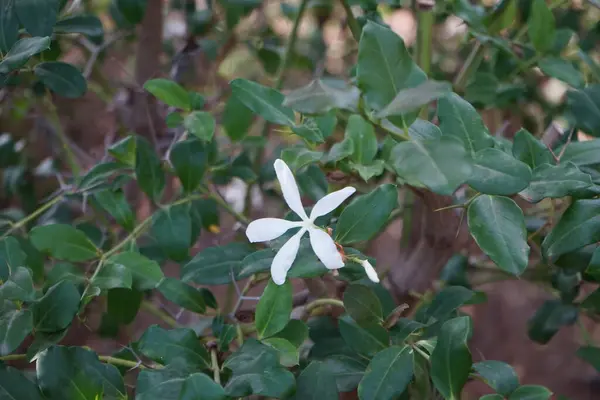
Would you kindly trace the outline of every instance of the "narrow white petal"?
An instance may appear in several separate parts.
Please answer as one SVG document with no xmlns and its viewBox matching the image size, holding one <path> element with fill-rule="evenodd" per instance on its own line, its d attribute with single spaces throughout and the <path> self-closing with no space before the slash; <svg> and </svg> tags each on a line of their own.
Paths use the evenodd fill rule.
<svg viewBox="0 0 600 400">
<path fill-rule="evenodd" d="M 338 251 L 333 239 L 325 232 L 317 228 L 310 228 L 309 230 L 311 247 L 322 263 L 329 269 L 338 269 L 343 267 L 344 263 L 341 255 Z"/>
<path fill-rule="evenodd" d="M 368 260 L 365 260 L 361 262 L 361 264 L 365 270 L 366 273 L 368 278 L 372 281 L 377 283 L 381 282 L 374 267 L 370 264 Z"/>
<path fill-rule="evenodd" d="M 290 209 L 294 211 L 298 216 L 304 220 L 308 219 L 302 204 L 298 187 L 294 177 L 290 169 L 285 162 L 278 158 L 274 163 L 274 166 L 277 177 L 280 184 L 283 196 Z"/>
<path fill-rule="evenodd" d="M 277 238 L 283 234 L 289 229 L 300 226 L 302 222 L 294 222 L 276 218 L 263 218 L 251 222 L 246 229 L 246 235 L 251 243 L 269 241 Z"/>
<path fill-rule="evenodd" d="M 311 212 L 310 217 L 311 221 L 313 221 L 319 217 L 327 214 L 335 209 L 350 196 L 355 193 L 356 189 L 353 187 L 345 187 L 345 188 L 334 192 L 327 195 L 320 199 L 314 206 Z"/>
<path fill-rule="evenodd" d="M 286 242 L 277 253 L 274 258 L 271 265 L 271 273 L 273 281 L 278 285 L 285 283 L 287 273 L 296 258 L 299 249 L 301 236 L 307 231 L 303 228 Z"/>
</svg>

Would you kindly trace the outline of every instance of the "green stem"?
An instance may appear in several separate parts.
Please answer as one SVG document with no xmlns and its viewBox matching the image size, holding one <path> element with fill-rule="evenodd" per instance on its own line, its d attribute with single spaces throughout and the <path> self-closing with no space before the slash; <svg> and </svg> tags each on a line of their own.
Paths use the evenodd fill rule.
<svg viewBox="0 0 600 400">
<path fill-rule="evenodd" d="M 312 312 L 316 309 L 323 306 L 334 306 L 344 308 L 344 304 L 341 300 L 332 298 L 323 298 L 321 299 L 317 299 L 306 305 L 304 312 L 304 320 L 311 316 Z"/>
<path fill-rule="evenodd" d="M 463 90 L 468 80 L 471 76 L 476 70 L 480 63 L 483 58 L 484 47 L 478 40 L 467 58 L 461 69 L 457 75 L 454 81 L 454 85 L 456 90 Z"/>
<path fill-rule="evenodd" d="M 61 143 L 66 159 L 74 179 L 76 183 L 77 182 L 81 173 L 82 169 L 72 149 L 68 139 L 65 133 L 62 128 L 58 114 L 55 106 L 50 97 L 47 102 L 48 104 L 49 118 Z"/>
<path fill-rule="evenodd" d="M 159 318 L 163 321 L 168 325 L 174 328 L 179 327 L 179 323 L 169 315 L 157 307 L 152 303 L 148 301 L 142 301 L 140 308 L 155 316 Z"/>
<path fill-rule="evenodd" d="M 110 356 L 98 356 L 100 361 L 109 364 L 130 368 L 139 368 L 143 369 L 147 368 L 138 362 L 114 357 Z M 9 361 L 26 360 L 27 358 L 26 354 L 13 354 L 0 357 L 0 361 L 5 362 Z M 162 369 L 162 366 L 158 367 Z"/>
<path fill-rule="evenodd" d="M 0 361 L 4 362 L 7 361 L 12 361 L 23 360 L 27 358 L 26 355 L 27 354 L 12 354 L 10 355 L 2 356 L 0 357 Z"/>
<path fill-rule="evenodd" d="M 217 353 L 216 349 L 211 349 L 211 365 L 213 372 L 214 380 L 217 384 L 221 385 L 220 369 L 218 364 L 218 360 Z"/>
<path fill-rule="evenodd" d="M 350 6 L 346 0 L 340 0 L 341 3 L 345 11 L 347 18 L 347 23 L 350 30 L 355 40 L 359 43 L 362 31 L 362 30 L 352 11 Z"/>
<path fill-rule="evenodd" d="M 432 47 L 432 36 L 434 17 L 432 10 L 419 10 L 417 13 L 418 24 L 417 33 L 417 62 L 420 68 L 428 75 L 429 75 L 431 67 Z"/>
<path fill-rule="evenodd" d="M 56 197 L 43 205 L 30 214 L 24 218 L 13 224 L 9 230 L 3 234 L 0 238 L 4 238 L 9 235 L 16 230 L 20 229 L 39 216 L 45 212 L 64 199 L 64 194 L 61 194 Z"/>
</svg>

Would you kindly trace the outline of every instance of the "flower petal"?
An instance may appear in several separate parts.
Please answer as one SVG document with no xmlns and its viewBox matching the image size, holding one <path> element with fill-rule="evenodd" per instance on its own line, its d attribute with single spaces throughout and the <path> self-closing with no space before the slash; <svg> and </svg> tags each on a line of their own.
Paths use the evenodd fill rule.
<svg viewBox="0 0 600 400">
<path fill-rule="evenodd" d="M 303 228 L 293 236 L 282 246 L 273 259 L 271 266 L 271 275 L 274 282 L 278 285 L 285 283 L 287 273 L 296 258 L 299 249 L 301 236 L 307 231 Z"/>
<path fill-rule="evenodd" d="M 288 206 L 303 220 L 307 220 L 308 218 L 302 204 L 297 184 L 293 175 L 290 169 L 285 162 L 278 158 L 274 163 L 274 166 L 277 177 L 280 184 L 283 196 Z"/>
<path fill-rule="evenodd" d="M 310 220 L 313 221 L 319 217 L 327 214 L 335 209 L 350 196 L 355 193 L 356 189 L 353 187 L 346 187 L 342 189 L 329 194 L 320 199 L 313 207 L 310 216 Z"/>
<path fill-rule="evenodd" d="M 361 264 L 365 270 L 366 273 L 368 278 L 372 281 L 376 283 L 380 283 L 380 280 L 375 269 L 374 268 L 370 263 L 368 260 L 365 260 L 361 262 Z"/>
<path fill-rule="evenodd" d="M 263 242 L 272 240 L 280 236 L 290 229 L 301 225 L 301 222 L 294 222 L 276 218 L 263 218 L 251 222 L 246 229 L 246 234 L 250 242 L 254 243 L 257 242 Z"/>
<path fill-rule="evenodd" d="M 338 269 L 343 267 L 344 263 L 342 257 L 337 248 L 332 238 L 325 232 L 315 227 L 309 229 L 311 247 L 322 263 L 329 269 Z"/>
</svg>

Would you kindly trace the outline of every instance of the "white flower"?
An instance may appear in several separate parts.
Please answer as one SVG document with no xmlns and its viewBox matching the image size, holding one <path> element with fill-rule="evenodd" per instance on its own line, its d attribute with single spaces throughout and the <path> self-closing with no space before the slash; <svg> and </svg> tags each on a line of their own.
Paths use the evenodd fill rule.
<svg viewBox="0 0 600 400">
<path fill-rule="evenodd" d="M 275 256 L 271 265 L 271 273 L 273 281 L 280 286 L 285 282 L 286 276 L 296 257 L 300 244 L 301 237 L 308 231 L 312 249 L 326 268 L 334 270 L 344 267 L 344 262 L 332 238 L 314 223 L 315 219 L 332 211 L 356 191 L 354 187 L 347 187 L 327 195 L 318 201 L 314 206 L 309 217 L 306 213 L 301 202 L 299 191 L 294 176 L 286 163 L 278 158 L 274 164 L 275 171 L 280 184 L 283 196 L 288 206 L 300 217 L 302 221 L 296 222 L 275 218 L 265 218 L 256 220 L 250 223 L 246 231 L 247 236 L 250 242 L 264 242 L 278 238 L 291 228 L 300 227 L 299 231 L 284 244 Z"/>
<path fill-rule="evenodd" d="M 368 260 L 362 260 L 361 264 L 365 270 L 366 273 L 368 278 L 372 281 L 376 283 L 377 283 L 381 282 L 374 268 L 370 263 Z"/>
</svg>

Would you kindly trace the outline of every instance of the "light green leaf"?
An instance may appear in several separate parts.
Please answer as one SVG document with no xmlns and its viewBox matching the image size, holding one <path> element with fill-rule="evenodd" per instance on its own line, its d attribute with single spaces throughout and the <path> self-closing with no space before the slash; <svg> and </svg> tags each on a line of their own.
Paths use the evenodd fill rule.
<svg viewBox="0 0 600 400">
<path fill-rule="evenodd" d="M 64 97 L 73 99 L 83 96 L 87 90 L 87 82 L 79 70 L 72 65 L 62 62 L 44 62 L 35 66 L 34 71 L 35 75 L 51 90 L 57 94 Z"/>
<path fill-rule="evenodd" d="M 128 136 L 115 143 L 108 148 L 108 153 L 120 162 L 126 165 L 133 167 L 135 166 L 136 158 L 136 149 L 137 145 L 135 136 Z"/>
<path fill-rule="evenodd" d="M 144 89 L 161 101 L 167 105 L 188 111 L 192 110 L 191 109 L 190 95 L 185 89 L 175 82 L 167 79 L 158 78 L 160 79 L 154 79 L 147 81 L 144 85 Z"/>
<path fill-rule="evenodd" d="M 95 246 L 84 233 L 69 225 L 63 224 L 53 224 L 35 227 L 30 233 L 30 238 L 34 246 L 40 251 L 49 253 L 53 258 L 64 260 L 77 262 L 86 261 L 96 258 L 100 256 L 99 250 Z"/>
<path fill-rule="evenodd" d="M 155 288 L 164 277 L 164 275 L 158 263 L 147 258 L 136 252 L 131 251 L 127 251 L 112 256 L 107 259 L 103 268 L 108 268 L 117 271 L 124 269 L 130 271 L 133 282 L 133 287 L 139 290 L 147 290 Z"/>
<path fill-rule="evenodd" d="M 501 269 L 514 275 L 520 275 L 528 265 L 529 248 L 524 217 L 522 211 L 514 201 L 505 197 L 482 195 L 471 202 L 468 209 L 468 224 L 471 234 L 479 246 Z"/>
<path fill-rule="evenodd" d="M 207 112 L 201 111 L 195 111 L 186 116 L 184 123 L 184 127 L 191 133 L 200 139 L 207 142 L 212 140 L 215 132 L 216 126 L 215 120 L 211 114 Z"/>
<path fill-rule="evenodd" d="M 533 385 L 523 385 L 515 390 L 508 398 L 508 400 L 548 400 L 552 396 L 552 392 L 546 388 L 541 386 Z"/>
<path fill-rule="evenodd" d="M 408 130 L 409 137 L 413 140 L 418 141 L 432 140 L 439 139 L 442 135 L 442 133 L 438 126 L 430 122 L 425 120 L 417 119 L 413 123 Z"/>
<path fill-rule="evenodd" d="M 161 162 L 151 144 L 143 137 L 137 135 L 136 142 L 135 171 L 138 184 L 144 193 L 154 201 L 159 201 L 165 186 L 165 176 Z"/>
<path fill-rule="evenodd" d="M 556 23 L 554 16 L 545 0 L 532 0 L 528 23 L 528 34 L 531 41 L 536 50 L 541 53 L 545 52 L 551 48 L 554 42 Z"/>
<path fill-rule="evenodd" d="M 408 346 L 401 347 L 397 346 L 391 346 L 375 355 L 371 361 L 364 376 L 359 385 L 358 390 L 359 400 L 386 400 L 395 398 L 403 393 L 413 377 L 413 360 L 412 349 Z"/>
<path fill-rule="evenodd" d="M 15 10 L 20 22 L 30 35 L 36 37 L 51 36 L 55 24 L 57 19 L 59 4 L 58 0 L 15 0 Z"/>
<path fill-rule="evenodd" d="M 281 125 L 290 126 L 295 126 L 295 116 L 293 110 L 282 105 L 285 96 L 276 90 L 245 79 L 235 79 L 230 84 L 232 92 L 232 96 L 234 96 L 248 108 L 269 122 Z"/>
<path fill-rule="evenodd" d="M 490 360 L 486 360 L 473 364 L 473 368 L 485 381 L 492 388 L 498 393 L 507 396 L 519 386 L 519 379 L 517 374 L 513 368 L 510 365 L 500 361 Z"/>
<path fill-rule="evenodd" d="M 277 285 L 271 279 L 266 287 L 256 308 L 255 324 L 259 338 L 264 338 L 272 336 L 284 329 L 289 320 L 292 309 L 292 295 L 293 293 L 291 284 L 289 280 L 282 285 Z"/>
<path fill-rule="evenodd" d="M 525 129 L 520 129 L 516 134 L 514 140 L 512 152 L 514 157 L 530 166 L 533 170 L 543 164 L 553 164 L 554 160 L 552 155 L 546 146 Z"/>
<path fill-rule="evenodd" d="M 384 171 L 385 163 L 383 160 L 374 160 L 372 164 L 368 165 L 364 165 L 360 164 L 350 163 L 350 167 L 354 170 L 358 172 L 361 178 L 366 182 L 373 177 L 381 175 Z"/>
<path fill-rule="evenodd" d="M 404 90 L 400 90 L 391 102 L 375 115 L 379 119 L 391 116 L 396 116 L 405 114 L 418 109 L 443 96 L 453 91 L 450 83 L 446 82 L 430 81 L 426 81 L 413 88 L 409 88 Z"/>
<path fill-rule="evenodd" d="M 592 180 L 590 175 L 583 172 L 574 164 L 570 162 L 563 162 L 558 165 L 543 164 L 534 169 L 531 182 L 527 188 L 518 194 L 529 202 L 536 203 L 545 198 L 559 198 L 576 194 L 592 186 Z"/>
<path fill-rule="evenodd" d="M 7 74 L 12 71 L 20 68 L 26 64 L 31 57 L 42 52 L 50 47 L 50 43 L 51 41 L 49 37 L 33 37 L 29 38 L 24 38 L 17 41 L 11 48 L 9 52 L 5 55 L 0 63 L 0 74 Z"/>
<path fill-rule="evenodd" d="M 528 165 L 514 158 L 510 155 L 500 150 L 493 148 L 488 148 L 477 152 L 474 157 L 473 171 L 471 176 L 467 182 L 470 186 L 479 192 L 492 195 L 511 195 L 517 193 L 526 188 L 531 180 L 532 174 L 531 170 Z"/>
<path fill-rule="evenodd" d="M 328 368 L 326 364 L 320 361 L 312 361 L 301 373 L 298 378 L 296 391 L 294 399 L 299 400 L 338 400 L 339 398 L 336 382 L 334 376 Z"/>
<path fill-rule="evenodd" d="M 137 343 L 136 347 L 138 351 L 147 357 L 155 361 L 168 364 L 177 359 L 183 360 L 188 367 L 199 369 L 205 369 L 210 368 L 210 358 L 207 351 L 193 330 L 186 328 L 180 328 L 167 330 L 155 325 L 151 325 L 144 333 Z"/>
<path fill-rule="evenodd" d="M 158 291 L 163 294 L 164 297 L 170 301 L 188 310 L 201 314 L 206 311 L 206 306 L 204 302 L 204 294 L 199 290 L 177 279 L 171 278 L 164 278 L 157 287 Z"/>
<path fill-rule="evenodd" d="M 344 302 L 344 306 L 349 315 L 358 323 L 381 323 L 383 320 L 383 313 L 381 304 L 378 298 L 372 290 L 365 285 L 351 284 L 344 292 L 343 300 Z"/>
<path fill-rule="evenodd" d="M 60 331 L 68 327 L 79 309 L 80 298 L 80 294 L 75 285 L 69 281 L 62 281 L 48 289 L 45 295 L 32 305 L 34 327 L 37 332 L 42 332 L 51 333 Z"/>
<path fill-rule="evenodd" d="M 292 91 L 286 95 L 282 105 L 304 114 L 319 114 L 326 113 L 333 109 L 343 109 L 353 111 L 357 111 L 360 92 L 357 87 L 344 85 L 340 87 L 329 86 L 326 81 L 319 79 L 315 79 L 307 85 Z"/>
</svg>

